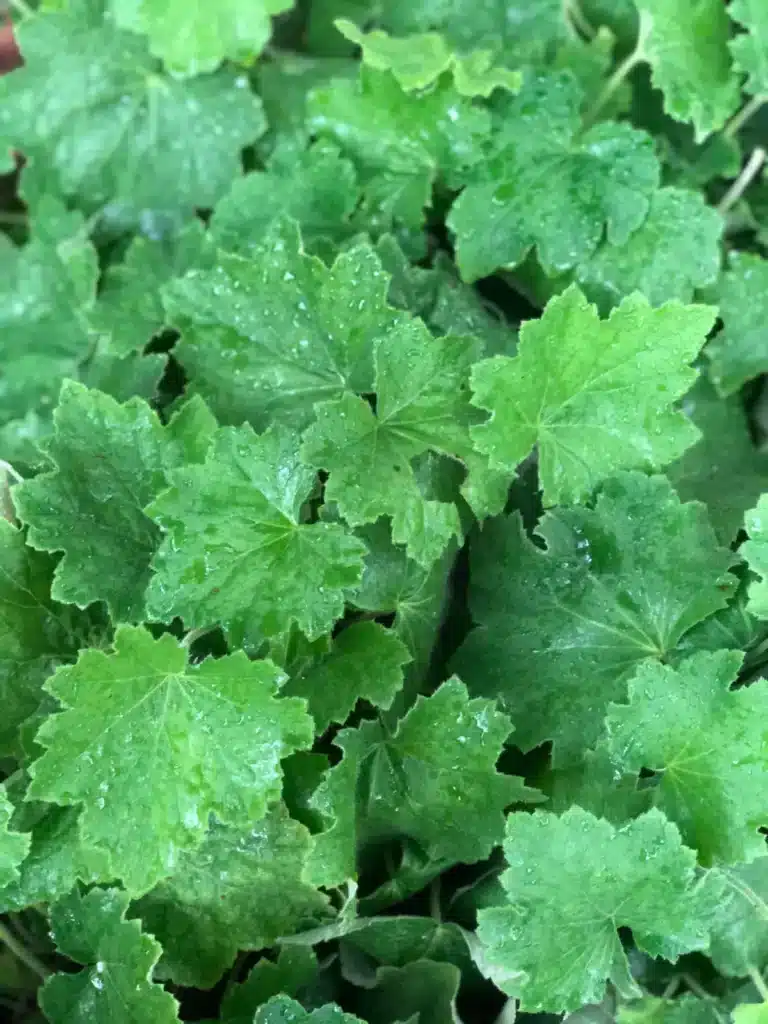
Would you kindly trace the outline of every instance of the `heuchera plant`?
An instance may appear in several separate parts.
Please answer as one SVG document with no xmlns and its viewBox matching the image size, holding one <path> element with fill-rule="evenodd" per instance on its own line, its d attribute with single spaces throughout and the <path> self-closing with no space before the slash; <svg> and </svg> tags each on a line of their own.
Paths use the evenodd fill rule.
<svg viewBox="0 0 768 1024">
<path fill-rule="evenodd" d="M 4 1021 L 61 1024 L 512 1024 L 517 1013 L 567 1015 L 585 1024 L 767 1024 L 768 956 L 768 266 L 768 2 L 757 0 L 227 0 L 11 0 L 0 78 L 0 822 L 0 1001 Z"/>
</svg>

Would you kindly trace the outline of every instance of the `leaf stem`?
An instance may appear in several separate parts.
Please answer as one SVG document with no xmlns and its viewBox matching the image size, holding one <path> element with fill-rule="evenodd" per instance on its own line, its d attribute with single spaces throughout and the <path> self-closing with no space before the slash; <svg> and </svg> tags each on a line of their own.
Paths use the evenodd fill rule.
<svg viewBox="0 0 768 1024">
<path fill-rule="evenodd" d="M 8 0 L 8 7 L 22 19 L 26 19 L 34 17 L 35 13 L 31 7 L 26 2 L 26 0 Z"/>
<path fill-rule="evenodd" d="M 652 26 L 652 21 L 646 12 L 641 12 L 637 42 L 633 50 L 617 68 L 606 83 L 595 102 L 584 118 L 585 126 L 591 126 L 597 119 L 600 113 L 612 96 L 628 77 L 635 67 L 646 60 L 645 48 Z"/>
<path fill-rule="evenodd" d="M 594 27 L 590 23 L 584 13 L 579 0 L 564 0 L 563 7 L 566 21 L 570 21 L 575 30 L 586 38 L 591 40 L 595 37 L 597 33 Z"/>
<path fill-rule="evenodd" d="M 440 876 L 437 876 L 430 885 L 430 915 L 432 919 L 439 923 L 442 921 L 441 898 L 441 883 Z"/>
<path fill-rule="evenodd" d="M 30 950 L 26 948 L 4 923 L 0 921 L 0 943 L 6 946 L 13 955 L 33 972 L 37 974 L 41 979 L 45 980 L 50 976 L 51 972 L 41 960 Z"/>
<path fill-rule="evenodd" d="M 756 147 L 739 175 L 719 203 L 717 209 L 724 216 L 742 196 L 759 172 L 768 154 L 764 148 Z"/>
<path fill-rule="evenodd" d="M 745 124 L 768 100 L 768 94 L 763 93 L 754 95 L 728 123 L 723 130 L 723 137 L 727 139 L 733 139 Z"/>
<path fill-rule="evenodd" d="M 768 985 L 757 967 L 749 964 L 748 969 L 749 976 L 759 993 L 763 1002 L 768 1002 Z"/>
<path fill-rule="evenodd" d="M 180 642 L 180 646 L 189 650 L 196 641 L 212 631 L 212 627 L 199 627 L 189 631 Z"/>
</svg>

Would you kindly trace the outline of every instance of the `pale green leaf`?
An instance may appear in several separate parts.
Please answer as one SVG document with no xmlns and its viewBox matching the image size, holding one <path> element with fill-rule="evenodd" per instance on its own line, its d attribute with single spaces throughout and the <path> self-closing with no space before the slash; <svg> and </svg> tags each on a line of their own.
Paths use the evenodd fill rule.
<svg viewBox="0 0 768 1024">
<path fill-rule="evenodd" d="M 274 697 L 281 673 L 270 661 L 251 662 L 242 651 L 222 659 L 187 664 L 187 652 L 169 633 L 156 640 L 142 628 L 123 626 L 116 633 L 114 651 L 85 650 L 74 667 L 59 669 L 46 686 L 63 708 L 45 721 L 36 738 L 46 751 L 30 768 L 29 798 L 83 807 L 79 830 L 85 842 L 108 853 L 113 871 L 131 893 L 145 892 L 160 878 L 174 870 L 180 851 L 201 844 L 211 812 L 234 826 L 260 821 L 269 803 L 279 797 L 281 781 L 280 759 L 293 750 L 311 745 L 313 729 L 300 701 Z"/>
<path fill-rule="evenodd" d="M 358 1017 L 345 1013 L 336 1004 L 328 1004 L 308 1012 L 296 1001 L 285 995 L 279 995 L 272 998 L 264 1005 L 258 1009 L 253 1019 L 253 1024 L 365 1024 Z"/>
<path fill-rule="evenodd" d="M 748 612 L 761 619 L 768 619 L 768 493 L 763 493 L 754 507 L 746 513 L 744 526 L 749 538 L 740 548 L 740 554 L 746 559 L 749 569 L 757 578 L 749 586 Z"/>
<path fill-rule="evenodd" d="M 6 788 L 3 784 L 0 788 L 0 887 L 4 888 L 18 881 L 19 875 L 19 867 L 26 857 L 29 851 L 31 840 L 29 835 L 21 833 L 14 828 L 8 828 L 15 809 L 8 797 Z"/>
<path fill-rule="evenodd" d="M 253 1024 L 255 1010 L 274 996 L 282 994 L 292 997 L 298 996 L 303 988 L 312 981 L 318 970 L 317 958 L 311 949 L 303 946 L 282 946 L 276 962 L 264 959 L 258 961 L 244 982 L 229 986 L 222 1000 L 220 1020 L 224 1024 Z"/>
<path fill-rule="evenodd" d="M 549 302 L 540 320 L 524 323 L 516 357 L 500 356 L 477 363 L 472 371 L 473 403 L 491 413 L 490 420 L 471 429 L 477 449 L 489 457 L 491 468 L 513 471 L 538 444 L 540 477 L 545 505 L 584 500 L 600 481 L 619 469 L 659 469 L 675 459 L 696 441 L 699 432 L 673 405 L 694 383 L 697 374 L 689 365 L 696 357 L 713 322 L 716 310 L 702 305 L 684 306 L 674 301 L 654 310 L 642 295 L 631 295 L 603 321 L 575 285 Z"/>
<path fill-rule="evenodd" d="M 718 304 L 723 328 L 708 345 L 706 353 L 710 360 L 712 377 L 720 392 L 726 395 L 734 393 L 747 381 L 768 371 L 768 261 L 755 253 L 731 252 L 727 267 L 713 292 L 713 298 Z"/>
<path fill-rule="evenodd" d="M 768 9 L 762 0 L 733 0 L 728 7 L 728 15 L 746 31 L 734 35 L 729 44 L 734 63 L 739 70 L 747 76 L 744 89 L 755 96 L 762 96 L 768 93 Z"/>
<path fill-rule="evenodd" d="M 508 866 L 502 878 L 508 905 L 480 911 L 478 933 L 486 961 L 495 972 L 504 972 L 503 990 L 520 997 L 523 1011 L 559 1013 L 602 1001 L 609 978 L 625 992 L 641 993 L 632 980 L 617 929 L 629 928 L 637 946 L 652 956 L 675 961 L 680 954 L 707 947 L 709 919 L 721 893 L 715 885 L 711 889 L 696 883 L 695 854 L 682 844 L 679 832 L 656 808 L 620 829 L 575 806 L 560 817 L 548 812 L 509 815 L 504 846 Z"/>
<path fill-rule="evenodd" d="M 748 977 L 751 968 L 760 968 L 768 962 L 768 856 L 760 856 L 749 863 L 733 867 L 723 872 L 727 884 L 726 897 L 720 906 L 713 922 L 708 953 L 718 972 L 728 977 Z"/>
<path fill-rule="evenodd" d="M 606 722 L 611 757 L 619 770 L 639 772 L 642 768 L 654 774 L 653 802 L 679 827 L 685 843 L 698 851 L 700 862 L 730 864 L 750 860 L 764 851 L 764 838 L 757 830 L 768 822 L 764 794 L 768 779 L 768 760 L 762 755 L 762 722 L 768 713 L 768 687 L 758 684 L 731 691 L 743 659 L 740 651 L 698 652 L 675 668 L 650 662 L 638 667 L 628 686 L 628 705 L 611 705 Z"/>
</svg>

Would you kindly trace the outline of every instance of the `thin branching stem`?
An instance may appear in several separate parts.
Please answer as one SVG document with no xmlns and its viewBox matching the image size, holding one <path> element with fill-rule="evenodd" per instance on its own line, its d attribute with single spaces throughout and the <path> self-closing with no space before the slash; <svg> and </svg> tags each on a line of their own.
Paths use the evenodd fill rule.
<svg viewBox="0 0 768 1024">
<path fill-rule="evenodd" d="M 23 944 L 4 923 L 0 921 L 0 941 L 15 957 L 43 980 L 47 979 L 51 973 L 44 963 L 30 950 L 26 948 Z"/>
<path fill-rule="evenodd" d="M 641 15 L 637 41 L 634 49 L 616 69 L 606 83 L 592 107 L 585 116 L 585 125 L 589 126 L 595 123 L 603 109 L 611 98 L 636 67 L 646 60 L 645 48 L 651 29 L 651 19 L 644 13 Z"/>
<path fill-rule="evenodd" d="M 739 175 L 718 205 L 719 212 L 724 215 L 737 203 L 759 172 L 765 161 L 767 153 L 762 147 L 756 147 Z"/>
<path fill-rule="evenodd" d="M 757 94 L 751 98 L 737 114 L 728 122 L 723 131 L 723 136 L 728 139 L 733 139 L 752 116 L 768 101 L 768 94 Z"/>
</svg>

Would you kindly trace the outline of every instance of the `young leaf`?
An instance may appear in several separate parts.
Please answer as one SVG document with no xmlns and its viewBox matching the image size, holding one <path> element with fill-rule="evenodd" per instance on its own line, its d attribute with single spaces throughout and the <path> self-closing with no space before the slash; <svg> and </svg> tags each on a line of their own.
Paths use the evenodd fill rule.
<svg viewBox="0 0 768 1024">
<path fill-rule="evenodd" d="M 150 50 L 178 75 L 194 75 L 213 70 L 226 58 L 235 61 L 250 62 L 260 53 L 269 39 L 272 30 L 270 17 L 289 10 L 294 0 L 220 0 L 214 7 L 191 5 L 180 0 L 109 0 L 109 8 L 118 27 L 135 32 L 148 34 Z"/>
<path fill-rule="evenodd" d="M 417 1021 L 421 1024 L 455 1024 L 457 1018 L 455 1002 L 462 976 L 454 965 L 426 959 L 419 959 L 401 967 L 382 967 L 376 973 L 375 984 L 371 989 L 361 991 L 360 1008 L 369 1024 L 391 1024 L 402 1021 Z"/>
<path fill-rule="evenodd" d="M 341 732 L 334 741 L 344 752 L 344 759 L 330 771 L 313 798 L 313 807 L 333 822 L 328 831 L 317 836 L 306 877 L 322 885 L 339 884 L 354 873 L 356 846 L 375 836 L 392 835 L 408 836 L 435 860 L 474 862 L 488 855 L 503 833 L 504 809 L 514 803 L 535 800 L 538 794 L 524 786 L 520 777 L 498 774 L 494 765 L 513 726 L 490 700 L 470 700 L 463 684 L 455 678 L 443 684 L 431 697 L 420 697 L 390 737 L 374 722 Z"/>
<path fill-rule="evenodd" d="M 734 0 L 728 7 L 728 16 L 747 31 L 735 35 L 728 43 L 736 68 L 747 76 L 744 86 L 746 91 L 756 96 L 763 96 L 768 93 L 768 10 L 760 0 Z"/>
<path fill-rule="evenodd" d="M 56 468 L 14 487 L 13 496 L 20 519 L 29 526 L 28 542 L 39 550 L 65 553 L 55 572 L 51 593 L 53 599 L 85 607 L 94 601 L 105 600 L 115 621 L 141 622 L 145 614 L 144 594 L 150 579 L 150 559 L 160 539 L 160 530 L 142 510 L 166 485 L 166 470 L 180 461 L 178 447 L 172 443 L 172 429 L 163 427 L 156 413 L 138 397 L 122 405 L 103 393 L 66 380 L 54 416 L 55 435 L 45 444 L 45 451 Z"/>
<path fill-rule="evenodd" d="M 133 916 L 141 916 L 143 927 L 156 936 L 164 949 L 157 973 L 183 986 L 210 989 L 233 963 L 239 950 L 256 950 L 274 945 L 277 939 L 320 924 L 332 915 L 326 896 L 300 880 L 311 841 L 308 831 L 279 805 L 257 824 L 238 829 L 214 824 L 200 847 L 182 853 L 173 874 L 131 907 Z"/>
<path fill-rule="evenodd" d="M 218 624 L 254 642 L 289 630 L 293 622 L 312 640 L 331 630 L 343 613 L 345 591 L 359 583 L 365 546 L 338 523 L 303 523 L 302 508 L 314 488 L 315 474 L 298 460 L 298 437 L 288 430 L 271 429 L 259 437 L 247 426 L 220 429 L 207 461 L 202 466 L 190 466 L 169 473 L 172 485 L 146 510 L 167 534 L 153 562 L 155 573 L 147 593 L 149 616 L 165 622 L 179 615 L 189 627 L 205 628 Z"/>
<path fill-rule="evenodd" d="M 484 168 L 480 182 L 469 184 L 452 208 L 447 223 L 457 237 L 457 262 L 463 278 L 471 282 L 500 268 L 519 264 L 535 245 L 542 264 L 549 273 L 562 272 L 587 259 L 594 252 L 606 231 L 609 242 L 620 246 L 641 225 L 648 212 L 651 195 L 659 184 L 659 168 L 651 137 L 623 123 L 602 122 L 583 134 L 580 113 L 581 93 L 570 73 L 529 76 L 520 94 L 508 103 L 496 145 L 498 153 Z"/>
<path fill-rule="evenodd" d="M 639 42 L 641 52 L 651 65 L 653 84 L 663 93 L 665 110 L 672 118 L 693 124 L 697 143 L 722 127 L 739 103 L 739 81 L 732 68 L 728 45 L 730 26 L 727 7 L 719 0 L 698 0 L 692 5 L 689 0 L 637 0 L 637 7 L 647 26 L 647 36 Z"/>
<path fill-rule="evenodd" d="M 748 380 L 768 371 L 768 335 L 766 295 L 768 291 L 768 261 L 756 254 L 732 252 L 729 258 L 728 269 L 721 277 L 712 296 L 718 304 L 724 329 L 715 336 L 706 349 L 706 353 L 710 360 L 712 377 L 722 395 L 728 395 L 737 391 Z"/>
<path fill-rule="evenodd" d="M 82 897 L 77 890 L 52 908 L 51 917 L 52 934 L 60 953 L 84 966 L 79 973 L 57 973 L 47 980 L 40 994 L 40 1004 L 50 1024 L 109 1024 L 129 1020 L 138 1024 L 176 1024 L 178 1004 L 172 996 L 152 981 L 152 974 L 162 949 L 150 935 L 143 934 L 138 922 L 124 920 L 129 896 L 116 889 L 94 889 Z"/>
<path fill-rule="evenodd" d="M 466 386 L 469 367 L 476 349 L 473 338 L 433 338 L 421 321 L 413 321 L 378 342 L 374 350 L 376 413 L 364 399 L 347 393 L 339 400 L 316 405 L 316 422 L 305 432 L 301 455 L 310 465 L 330 472 L 325 494 L 351 526 L 360 526 L 390 515 L 394 542 L 405 545 L 408 556 L 426 568 L 438 559 L 453 536 L 462 539 L 458 510 L 448 503 L 425 500 L 411 466 L 414 459 L 430 449 L 459 457 L 469 452 L 468 424 L 471 415 Z"/>
<path fill-rule="evenodd" d="M 116 201 L 135 216 L 148 209 L 192 212 L 195 207 L 210 208 L 240 172 L 240 150 L 263 134 L 265 124 L 259 101 L 248 89 L 248 81 L 226 71 L 184 82 L 162 74 L 139 36 L 118 29 L 98 12 L 99 5 L 78 3 L 66 11 L 45 13 L 24 20 L 16 29 L 26 66 L 0 80 L 0 152 L 16 147 L 55 176 L 61 192 L 93 207 Z"/>
<path fill-rule="evenodd" d="M 516 357 L 498 356 L 476 364 L 472 371 L 473 404 L 492 413 L 489 420 L 471 429 L 477 450 L 488 456 L 492 467 L 513 472 L 537 444 L 539 452 L 539 472 L 545 505 L 583 501 L 604 478 L 621 469 L 660 468 L 681 455 L 699 436 L 694 426 L 672 406 L 694 383 L 697 373 L 690 367 L 714 321 L 715 310 L 707 306 L 670 303 L 654 310 L 640 294 L 629 297 L 604 321 L 574 285 L 549 302 L 541 318 L 523 325 Z"/>
<path fill-rule="evenodd" d="M 560 817 L 548 812 L 518 813 L 508 816 L 504 848 L 508 867 L 501 879 L 509 902 L 503 907 L 480 910 L 478 933 L 485 959 L 506 992 L 520 998 L 523 1011 L 559 1013 L 602 1001 L 609 978 L 622 994 L 639 995 L 617 929 L 630 927 L 636 945 L 651 956 L 674 961 L 680 954 L 707 947 L 709 920 L 721 894 L 717 885 L 708 886 L 696 883 L 695 854 L 682 844 L 679 833 L 660 811 L 653 809 L 619 829 L 575 806 Z"/>
<path fill-rule="evenodd" d="M 661 188 L 653 195 L 647 219 L 621 246 L 605 241 L 591 258 L 577 268 L 576 277 L 588 297 L 606 311 L 633 292 L 640 291 L 654 307 L 672 300 L 690 303 L 696 290 L 714 283 L 720 268 L 720 248 L 723 225 L 723 218 L 707 204 L 701 193 L 675 188 Z"/>
<path fill-rule="evenodd" d="M 592 508 L 565 508 L 546 513 L 536 530 L 546 548 L 526 538 L 519 515 L 488 522 L 472 547 L 470 605 L 473 620 L 481 625 L 468 636 L 455 663 L 472 692 L 500 699 L 516 724 L 515 742 L 525 750 L 552 739 L 556 764 L 574 763 L 599 739 L 608 702 L 624 698 L 628 678 L 640 662 L 667 659 L 686 632 L 725 605 L 738 580 L 726 572 L 736 559 L 728 549 L 719 547 L 702 505 L 681 503 L 665 478 L 623 474 L 607 482 Z"/>
<path fill-rule="evenodd" d="M 388 279 L 370 245 L 360 243 L 340 255 L 330 269 L 318 259 L 304 254 L 296 228 L 284 226 L 252 249 L 248 258 L 221 253 L 214 270 L 195 271 L 165 287 L 164 300 L 169 320 L 182 331 L 182 340 L 176 350 L 195 391 L 203 395 L 222 422 L 238 424 L 247 419 L 256 429 L 264 429 L 276 418 L 300 428 L 312 420 L 314 402 L 341 396 L 345 390 L 369 394 L 373 384 L 373 341 L 396 329 L 403 317 L 386 304 Z"/>
<path fill-rule="evenodd" d="M 168 633 L 156 641 L 145 629 L 123 626 L 116 631 L 113 654 L 94 649 L 85 650 L 74 667 L 58 669 L 45 688 L 62 703 L 62 710 L 45 721 L 36 738 L 46 751 L 30 768 L 29 798 L 67 805 L 82 804 L 80 831 L 85 843 L 108 852 L 113 872 L 131 893 L 143 893 L 175 868 L 179 852 L 201 844 L 211 812 L 235 826 L 258 821 L 280 793 L 280 759 L 295 749 L 310 746 L 314 729 L 299 700 L 275 698 L 280 672 L 270 661 L 250 662 L 242 651 L 221 659 L 188 665 L 186 650 Z"/>
<path fill-rule="evenodd" d="M 412 660 L 406 646 L 393 630 L 387 629 L 376 622 L 362 621 L 346 627 L 334 641 L 330 653 L 283 687 L 284 694 L 305 698 L 319 735 L 332 723 L 343 723 L 359 700 L 365 700 L 385 710 L 390 707 L 403 683 L 403 666 Z"/>
<path fill-rule="evenodd" d="M 651 663 L 640 665 L 628 685 L 628 705 L 611 705 L 606 721 L 609 745 L 615 765 L 623 771 L 649 770 L 657 774 L 653 800 L 679 828 L 686 844 L 698 850 L 700 862 L 730 864 L 750 860 L 764 851 L 764 838 L 757 830 L 768 822 L 764 793 L 768 778 L 768 759 L 761 757 L 762 722 L 768 712 L 768 687 L 759 684 L 731 691 L 742 661 L 741 651 L 698 652 L 675 668 Z"/>
</svg>

